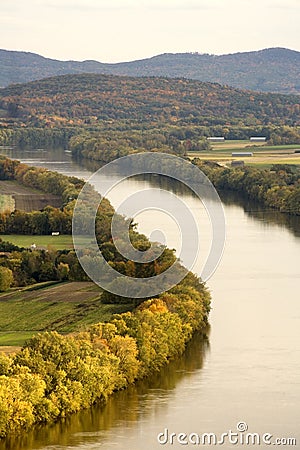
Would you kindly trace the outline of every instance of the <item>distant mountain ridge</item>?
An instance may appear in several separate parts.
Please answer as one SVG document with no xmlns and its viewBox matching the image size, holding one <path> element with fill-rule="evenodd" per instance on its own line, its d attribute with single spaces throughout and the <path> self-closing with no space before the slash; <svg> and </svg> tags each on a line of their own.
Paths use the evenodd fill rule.
<svg viewBox="0 0 300 450">
<path fill-rule="evenodd" d="M 0 50 L 0 87 L 5 87 L 10 84 L 21 83 L 58 75 L 88 73 L 136 76 L 160 76 L 172 78 L 187 78 L 202 81 L 214 82 L 239 88 L 265 92 L 269 92 L 289 94 L 300 94 L 300 52 L 279 47 L 256 51 L 230 54 L 217 56 L 208 54 L 188 53 L 167 53 L 141 60 L 111 64 L 94 61 L 61 61 L 44 57 L 34 53 Z"/>
</svg>

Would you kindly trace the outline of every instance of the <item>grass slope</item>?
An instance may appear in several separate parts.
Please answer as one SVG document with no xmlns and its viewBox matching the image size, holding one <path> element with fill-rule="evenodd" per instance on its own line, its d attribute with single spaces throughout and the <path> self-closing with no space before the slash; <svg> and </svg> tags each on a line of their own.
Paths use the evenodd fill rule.
<svg viewBox="0 0 300 450">
<path fill-rule="evenodd" d="M 0 180 L 0 190 L 1 194 L 0 201 L 0 210 L 3 211 L 8 205 L 10 210 L 18 209 L 24 211 L 29 212 L 42 209 L 49 205 L 55 207 L 61 207 L 62 201 L 60 197 L 56 195 L 46 193 L 42 191 L 23 185 L 19 183 L 15 180 Z M 1 196 L 3 199 L 5 195 L 7 204 L 1 205 Z"/>
<path fill-rule="evenodd" d="M 132 309 L 132 305 L 122 304 L 123 305 L 101 304 L 101 290 L 98 286 L 91 282 L 69 282 L 44 287 L 38 290 L 23 289 L 21 290 L 0 294 L 0 345 L 5 346 L 11 346 L 22 345 L 26 339 L 40 331 L 44 331 L 55 330 L 63 333 L 67 333 L 85 329 L 88 325 L 102 321 L 106 321 L 110 319 L 112 314 L 125 312 Z"/>
</svg>

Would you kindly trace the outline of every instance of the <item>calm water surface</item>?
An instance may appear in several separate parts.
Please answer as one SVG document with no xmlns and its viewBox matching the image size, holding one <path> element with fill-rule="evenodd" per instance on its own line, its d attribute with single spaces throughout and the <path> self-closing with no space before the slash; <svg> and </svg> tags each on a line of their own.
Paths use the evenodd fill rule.
<svg viewBox="0 0 300 450">
<path fill-rule="evenodd" d="M 227 224 L 227 237 L 226 248 L 220 266 L 208 283 L 213 298 L 210 319 L 209 341 L 205 341 L 199 336 L 195 337 L 184 356 L 171 364 L 154 377 L 113 396 L 105 406 L 98 406 L 74 416 L 63 423 L 45 427 L 27 434 L 17 441 L 5 441 L 0 448 L 25 450 L 92 449 L 149 450 L 163 448 L 185 448 L 178 443 L 162 446 L 157 441 L 157 435 L 167 428 L 170 433 L 199 433 L 210 432 L 220 435 L 230 430 L 236 431 L 237 422 L 247 422 L 249 432 L 270 433 L 276 438 L 293 437 L 297 439 L 297 446 L 285 448 L 300 448 L 300 263 L 300 220 L 264 210 L 238 198 L 222 195 Z M 72 161 L 69 154 L 59 150 L 50 156 L 48 152 L 34 151 L 25 153 L 6 149 L 6 154 L 33 165 L 38 165 L 67 174 L 87 179 L 92 171 Z M 167 244 L 178 249 L 179 241 L 178 230 L 170 225 L 167 218 L 153 212 L 138 216 L 139 230 L 149 235 L 158 225 L 168 231 Z M 198 219 L 203 241 L 203 259 L 208 248 L 209 232 L 202 206 L 191 194 L 183 190 L 179 194 Z M 109 197 L 114 206 L 136 190 L 149 189 L 154 182 L 131 179 L 123 183 L 121 191 L 112 192 Z M 266 448 L 270 446 L 247 446 L 226 444 L 220 448 Z M 203 262 L 200 258 L 193 271 L 199 272 Z M 163 196 L 164 190 L 157 190 L 152 194 Z M 200 448 L 212 448 L 201 444 Z"/>
</svg>

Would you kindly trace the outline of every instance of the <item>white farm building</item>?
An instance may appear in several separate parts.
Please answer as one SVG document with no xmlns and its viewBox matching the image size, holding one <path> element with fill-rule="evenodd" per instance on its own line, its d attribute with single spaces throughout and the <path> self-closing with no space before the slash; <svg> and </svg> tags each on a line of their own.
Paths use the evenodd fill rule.
<svg viewBox="0 0 300 450">
<path fill-rule="evenodd" d="M 221 142 L 225 141 L 225 137 L 217 137 L 213 136 L 211 137 L 207 137 L 207 140 L 214 142 Z"/>
<path fill-rule="evenodd" d="M 250 141 L 253 142 L 264 142 L 266 141 L 266 137 L 260 136 L 262 137 L 250 137 Z"/>
</svg>

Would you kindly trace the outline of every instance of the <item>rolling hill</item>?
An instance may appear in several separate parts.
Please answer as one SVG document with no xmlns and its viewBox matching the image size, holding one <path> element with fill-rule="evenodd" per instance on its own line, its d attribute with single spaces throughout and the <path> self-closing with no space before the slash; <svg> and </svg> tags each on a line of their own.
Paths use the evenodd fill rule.
<svg viewBox="0 0 300 450">
<path fill-rule="evenodd" d="M 293 95 L 274 94 L 240 90 L 219 84 L 183 79 L 173 79 L 157 77 L 128 77 L 108 75 L 82 74 L 59 76 L 8 87 L 0 90 L 0 110 L 6 119 L 13 118 L 30 126 L 75 125 L 82 125 L 104 121 L 127 121 L 143 124 L 181 123 L 200 124 L 231 124 L 243 122 L 248 125 L 255 124 L 299 125 L 300 96 Z"/>
<path fill-rule="evenodd" d="M 244 89 L 266 92 L 275 92 L 289 94 L 300 94 L 300 52 L 283 48 L 270 48 L 264 50 L 216 56 L 216 55 L 192 53 L 164 54 L 145 59 L 129 62 L 110 64 L 93 61 L 62 61 L 46 58 L 33 53 L 0 50 L 0 87 L 4 87 L 14 83 L 21 83 L 57 75 L 87 73 L 123 75 L 138 77 L 143 76 L 160 76 L 174 78 L 188 78 L 203 81 L 214 82 Z"/>
</svg>

